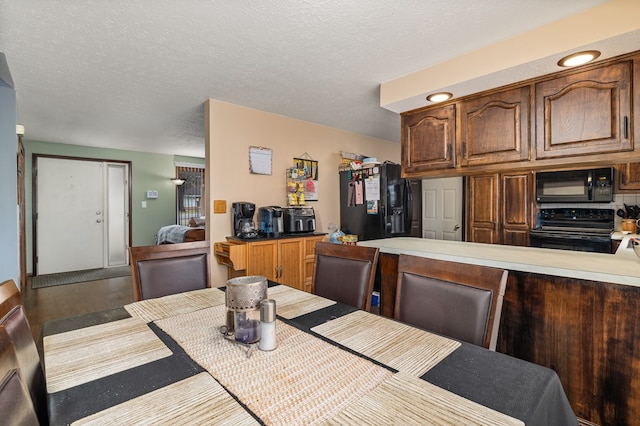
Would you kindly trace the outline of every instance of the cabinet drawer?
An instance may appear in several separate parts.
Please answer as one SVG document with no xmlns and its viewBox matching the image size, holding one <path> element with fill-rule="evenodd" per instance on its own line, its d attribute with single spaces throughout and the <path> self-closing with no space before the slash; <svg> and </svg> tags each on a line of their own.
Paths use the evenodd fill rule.
<svg viewBox="0 0 640 426">
<path fill-rule="evenodd" d="M 214 254 L 219 264 L 227 266 L 237 271 L 246 269 L 246 245 L 234 244 L 227 242 L 216 242 L 214 245 Z"/>
</svg>

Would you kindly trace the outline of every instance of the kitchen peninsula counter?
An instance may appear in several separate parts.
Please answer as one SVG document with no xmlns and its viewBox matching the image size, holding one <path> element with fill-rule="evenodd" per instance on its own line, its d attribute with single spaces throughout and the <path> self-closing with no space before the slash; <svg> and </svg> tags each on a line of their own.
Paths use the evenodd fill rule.
<svg viewBox="0 0 640 426">
<path fill-rule="evenodd" d="M 628 245 L 628 238 L 624 238 L 616 254 L 608 254 L 414 238 L 393 238 L 358 242 L 363 246 L 380 248 L 379 266 L 381 291 L 381 315 L 394 317 L 399 254 L 406 254 L 465 264 L 474 264 L 498 267 L 509 271 L 496 350 L 555 370 L 560 378 L 573 409 L 577 416 L 599 425 L 637 424 L 640 413 L 640 292 L 640 261 Z"/>
<path fill-rule="evenodd" d="M 571 278 L 599 281 L 640 287 L 640 260 L 636 257 L 631 248 L 625 247 L 613 254 L 580 252 L 574 251 L 477 243 L 404 237 L 357 242 L 359 245 L 379 248 L 381 253 L 396 254 L 405 254 L 463 263 L 490 266 L 509 270 Z"/>
</svg>

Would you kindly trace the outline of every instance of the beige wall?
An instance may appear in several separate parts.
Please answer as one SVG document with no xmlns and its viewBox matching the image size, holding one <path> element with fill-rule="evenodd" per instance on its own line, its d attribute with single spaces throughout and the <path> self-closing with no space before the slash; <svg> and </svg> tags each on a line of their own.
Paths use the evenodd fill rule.
<svg viewBox="0 0 640 426">
<path fill-rule="evenodd" d="M 285 170 L 292 165 L 292 159 L 306 153 L 318 162 L 319 178 L 319 201 L 307 202 L 315 211 L 318 232 L 326 232 L 329 223 L 339 224 L 339 184 L 338 165 L 340 161 L 340 151 L 353 152 L 375 157 L 380 161 L 400 162 L 400 144 L 367 137 L 299 120 L 210 99 L 206 103 L 205 115 L 206 127 L 206 163 L 208 196 L 207 227 L 211 242 L 222 241 L 231 234 L 231 203 L 237 201 L 248 201 L 256 204 L 256 214 L 258 207 L 272 205 L 286 206 L 286 183 Z M 248 160 L 249 146 L 260 146 L 272 149 L 272 176 L 249 174 Z M 226 269 L 214 261 L 212 267 L 212 285 L 223 285 L 226 280 Z M 227 200 L 227 213 L 213 215 L 213 200 Z"/>
</svg>

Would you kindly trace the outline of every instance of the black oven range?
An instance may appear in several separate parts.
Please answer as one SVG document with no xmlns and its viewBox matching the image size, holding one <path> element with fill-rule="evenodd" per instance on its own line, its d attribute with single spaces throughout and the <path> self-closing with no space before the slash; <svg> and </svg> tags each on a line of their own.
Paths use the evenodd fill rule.
<svg viewBox="0 0 640 426">
<path fill-rule="evenodd" d="M 553 209 L 540 209 L 539 214 L 539 227 L 530 231 L 530 246 L 535 247 L 605 253 L 611 253 L 611 234 L 614 228 L 614 209 L 564 208 L 555 208 Z"/>
</svg>

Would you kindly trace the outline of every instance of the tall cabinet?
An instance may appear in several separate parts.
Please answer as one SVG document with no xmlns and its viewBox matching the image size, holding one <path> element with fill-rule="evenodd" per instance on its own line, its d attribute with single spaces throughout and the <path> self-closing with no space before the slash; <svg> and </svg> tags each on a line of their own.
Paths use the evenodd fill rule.
<svg viewBox="0 0 640 426">
<path fill-rule="evenodd" d="M 467 203 L 468 208 L 466 234 L 466 241 L 484 243 L 529 246 L 529 231 L 532 226 L 534 218 L 533 176 L 531 172 L 517 173 L 491 174 L 468 177 L 466 182 L 467 188 Z"/>
</svg>

